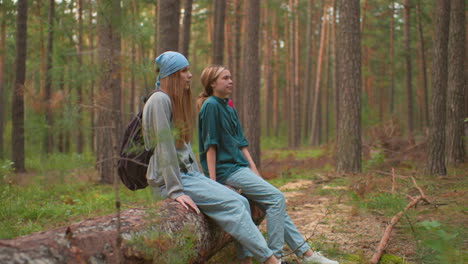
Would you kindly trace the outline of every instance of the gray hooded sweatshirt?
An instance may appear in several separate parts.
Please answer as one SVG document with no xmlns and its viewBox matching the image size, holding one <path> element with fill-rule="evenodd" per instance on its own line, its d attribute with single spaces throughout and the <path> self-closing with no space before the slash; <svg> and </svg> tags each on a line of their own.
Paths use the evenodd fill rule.
<svg viewBox="0 0 468 264">
<path fill-rule="evenodd" d="M 162 196 L 174 199 L 184 194 L 181 177 L 181 168 L 185 169 L 189 172 L 194 171 L 199 172 L 198 165 L 191 147 L 190 143 L 184 143 L 180 148 L 176 148 L 175 139 L 173 134 L 172 113 L 171 101 L 168 95 L 160 91 L 156 91 L 148 100 L 145 104 L 143 111 L 143 120 L 142 122 L 145 147 L 148 150 L 154 149 L 154 153 L 149 162 L 147 173 L 147 177 L 148 183 L 155 191 L 159 192 Z"/>
</svg>

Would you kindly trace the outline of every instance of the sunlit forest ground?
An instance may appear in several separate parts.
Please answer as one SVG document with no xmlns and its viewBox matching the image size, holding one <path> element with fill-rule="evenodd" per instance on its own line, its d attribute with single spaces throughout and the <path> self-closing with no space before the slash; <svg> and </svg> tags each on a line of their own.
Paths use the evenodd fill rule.
<svg viewBox="0 0 468 264">
<path fill-rule="evenodd" d="M 296 150 L 288 150 L 283 143 L 276 139 L 264 138 L 262 142 L 262 175 L 284 192 L 288 203 L 288 212 L 299 229 L 313 249 L 321 251 L 326 255 L 343 263 L 366 263 L 372 256 L 391 218 L 405 207 L 415 197 L 421 193 L 411 180 L 412 176 L 432 204 L 421 203 L 415 208 L 410 209 L 399 221 L 391 233 L 390 242 L 380 263 L 468 263 L 466 225 L 467 178 L 468 162 L 458 168 L 449 168 L 448 177 L 429 177 L 424 170 L 426 153 L 424 142 L 409 143 L 402 136 L 387 136 L 381 131 L 375 130 L 364 140 L 363 157 L 363 172 L 355 175 L 341 175 L 334 172 L 334 144 L 317 147 L 306 147 Z M 47 157 L 38 156 L 27 160 L 28 172 L 24 174 L 13 174 L 9 162 L 3 160 L 0 170 L 1 181 L 0 190 L 0 239 L 8 239 L 65 225 L 95 216 L 108 214 L 114 211 L 115 194 L 113 186 L 98 184 L 93 155 L 88 154 L 78 155 L 55 154 Z M 148 189 L 132 192 L 120 185 L 119 194 L 124 209 L 148 205 L 155 201 Z M 211 259 L 209 263 L 237 263 L 234 248 L 231 244 Z M 286 260 L 296 264 L 301 262 L 286 247 Z M 259 227 L 265 231 L 264 223 Z"/>
</svg>

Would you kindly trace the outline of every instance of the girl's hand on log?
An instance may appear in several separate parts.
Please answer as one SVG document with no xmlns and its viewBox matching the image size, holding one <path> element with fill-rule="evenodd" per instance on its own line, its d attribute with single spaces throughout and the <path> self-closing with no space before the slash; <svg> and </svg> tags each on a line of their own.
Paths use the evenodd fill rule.
<svg viewBox="0 0 468 264">
<path fill-rule="evenodd" d="M 192 199 L 187 195 L 182 195 L 178 197 L 175 200 L 181 204 L 182 206 L 188 210 L 190 206 L 197 214 L 200 214 L 200 210 L 199 209 Z"/>
</svg>

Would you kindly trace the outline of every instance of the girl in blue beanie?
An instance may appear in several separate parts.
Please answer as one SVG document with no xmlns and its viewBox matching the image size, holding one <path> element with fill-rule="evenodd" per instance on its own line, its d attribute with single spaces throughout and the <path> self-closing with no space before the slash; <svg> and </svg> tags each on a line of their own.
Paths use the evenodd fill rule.
<svg viewBox="0 0 468 264">
<path fill-rule="evenodd" d="M 154 149 L 154 154 L 151 158 L 148 166 L 147 179 L 153 191 L 164 197 L 173 199 L 189 210 L 193 210 L 198 213 L 202 212 L 213 220 L 225 231 L 231 235 L 247 250 L 263 263 L 274 264 L 279 262 L 268 247 L 264 238 L 252 220 L 248 200 L 239 194 L 216 182 L 209 179 L 199 172 L 198 165 L 190 144 L 190 140 L 193 129 L 192 117 L 193 112 L 190 82 L 192 76 L 189 70 L 189 61 L 180 53 L 170 51 L 162 54 L 155 60 L 160 70 L 156 85 L 156 92 L 152 94 L 145 104 L 143 111 L 143 133 L 146 150 Z"/>
</svg>

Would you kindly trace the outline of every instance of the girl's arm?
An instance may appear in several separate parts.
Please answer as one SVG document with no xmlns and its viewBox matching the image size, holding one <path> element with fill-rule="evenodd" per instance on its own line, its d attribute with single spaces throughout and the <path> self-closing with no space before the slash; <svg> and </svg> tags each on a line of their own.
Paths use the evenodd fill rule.
<svg viewBox="0 0 468 264">
<path fill-rule="evenodd" d="M 216 147 L 215 145 L 211 145 L 208 149 L 206 154 L 207 156 L 207 164 L 208 168 L 209 176 L 212 180 L 216 181 Z"/>
<path fill-rule="evenodd" d="M 242 147 L 241 150 L 244 156 L 247 160 L 249 164 L 249 168 L 256 174 L 261 177 L 261 176 L 247 148 L 248 147 Z"/>
</svg>

